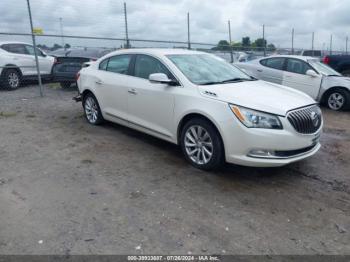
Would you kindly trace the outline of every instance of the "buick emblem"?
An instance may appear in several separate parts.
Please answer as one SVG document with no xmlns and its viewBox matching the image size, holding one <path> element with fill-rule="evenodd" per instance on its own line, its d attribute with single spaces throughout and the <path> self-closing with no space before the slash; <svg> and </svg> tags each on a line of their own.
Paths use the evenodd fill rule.
<svg viewBox="0 0 350 262">
<path fill-rule="evenodd" d="M 315 128 L 316 127 L 317 127 L 319 123 L 320 119 L 319 120 L 319 116 L 316 112 L 312 111 L 310 115 L 312 122 Z"/>
</svg>

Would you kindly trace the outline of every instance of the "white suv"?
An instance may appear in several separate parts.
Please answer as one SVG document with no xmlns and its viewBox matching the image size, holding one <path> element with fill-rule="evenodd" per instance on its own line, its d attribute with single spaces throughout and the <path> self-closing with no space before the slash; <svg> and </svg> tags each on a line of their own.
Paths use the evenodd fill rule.
<svg viewBox="0 0 350 262">
<path fill-rule="evenodd" d="M 77 77 L 80 96 L 76 97 L 76 101 L 82 101 L 87 121 L 95 125 L 107 120 L 121 124 L 180 145 L 187 160 L 197 168 L 210 169 L 217 167 L 225 160 L 230 163 L 251 166 L 279 166 L 303 159 L 316 153 L 320 147 L 319 139 L 322 126 L 322 115 L 317 103 L 308 95 L 290 88 L 254 79 L 236 67 L 217 57 L 206 53 L 185 50 L 149 49 L 132 49 L 110 53 L 88 67 L 82 69 Z"/>
<path fill-rule="evenodd" d="M 0 42 L 0 86 L 6 88 L 10 89 L 14 89 L 18 88 L 23 80 L 30 79 L 35 79 L 37 76 L 37 72 L 34 53 L 34 49 L 32 45 L 24 43 L 18 42 Z M 49 56 L 39 49 L 37 49 L 39 64 L 40 72 L 43 78 L 51 77 L 51 73 L 54 62 L 54 57 Z"/>
</svg>

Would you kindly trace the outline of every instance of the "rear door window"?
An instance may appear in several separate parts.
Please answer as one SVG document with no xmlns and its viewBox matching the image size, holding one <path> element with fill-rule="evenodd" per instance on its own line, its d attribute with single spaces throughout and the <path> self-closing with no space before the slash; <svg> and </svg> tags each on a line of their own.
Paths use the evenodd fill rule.
<svg viewBox="0 0 350 262">
<path fill-rule="evenodd" d="M 109 58 L 107 66 L 106 71 L 108 71 L 121 74 L 128 74 L 128 71 L 131 59 L 131 55 L 117 55 L 119 56 L 114 56 Z"/>
<path fill-rule="evenodd" d="M 5 44 L 1 47 L 5 50 L 11 53 L 20 54 L 28 54 L 27 49 L 26 51 L 25 45 L 21 44 Z"/>
</svg>

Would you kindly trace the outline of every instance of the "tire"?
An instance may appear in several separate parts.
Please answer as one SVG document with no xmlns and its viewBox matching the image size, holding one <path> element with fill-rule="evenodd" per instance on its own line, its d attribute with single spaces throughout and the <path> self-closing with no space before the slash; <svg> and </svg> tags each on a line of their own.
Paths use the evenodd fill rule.
<svg viewBox="0 0 350 262">
<path fill-rule="evenodd" d="M 1 80 L 1 84 L 5 89 L 14 90 L 18 88 L 21 84 L 21 75 L 17 70 L 13 69 L 7 69 L 3 74 Z"/>
<path fill-rule="evenodd" d="M 342 89 L 337 88 L 335 89 L 334 89 L 327 94 L 325 101 L 327 106 L 332 110 L 339 111 L 348 109 L 350 104 L 350 92 Z"/>
<path fill-rule="evenodd" d="M 221 137 L 217 130 L 212 123 L 207 120 L 200 118 L 193 118 L 186 123 L 182 129 L 180 139 L 181 148 L 184 155 L 187 161 L 192 165 L 197 168 L 204 170 L 211 170 L 219 168 L 223 164 L 224 160 L 224 148 Z"/>
<path fill-rule="evenodd" d="M 83 99 L 83 105 L 85 117 L 88 122 L 89 123 L 93 125 L 99 125 L 103 123 L 104 121 L 104 119 L 102 115 L 100 107 L 96 98 L 92 93 L 89 93 L 85 95 Z"/>
<path fill-rule="evenodd" d="M 70 87 L 72 83 L 70 82 L 60 82 L 60 84 L 61 88 L 66 89 Z"/>
</svg>

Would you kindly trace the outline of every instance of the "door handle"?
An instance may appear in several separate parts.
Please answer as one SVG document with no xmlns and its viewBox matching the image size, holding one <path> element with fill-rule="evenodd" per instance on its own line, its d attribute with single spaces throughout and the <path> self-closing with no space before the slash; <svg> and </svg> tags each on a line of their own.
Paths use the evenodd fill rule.
<svg viewBox="0 0 350 262">
<path fill-rule="evenodd" d="M 129 88 L 128 93 L 136 95 L 137 93 L 138 92 L 134 89 L 130 89 Z"/>
<path fill-rule="evenodd" d="M 257 69 L 258 72 L 263 72 L 263 70 Z"/>
<path fill-rule="evenodd" d="M 291 78 L 293 76 L 288 75 L 284 76 L 287 78 Z"/>
<path fill-rule="evenodd" d="M 95 83 L 100 85 L 104 83 L 100 80 L 96 80 Z"/>
</svg>

